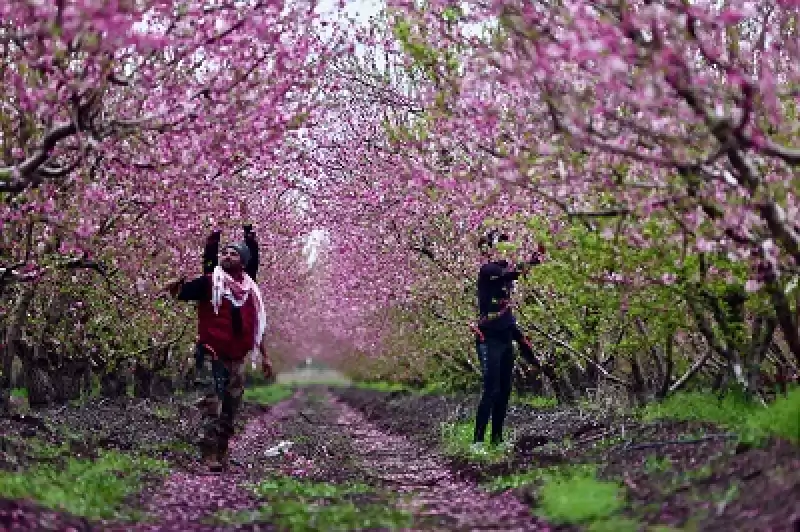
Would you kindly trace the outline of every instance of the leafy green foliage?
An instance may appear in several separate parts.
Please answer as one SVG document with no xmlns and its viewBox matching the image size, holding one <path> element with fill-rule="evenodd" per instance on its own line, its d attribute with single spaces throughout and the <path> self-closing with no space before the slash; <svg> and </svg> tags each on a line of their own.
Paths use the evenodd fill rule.
<svg viewBox="0 0 800 532">
<path fill-rule="evenodd" d="M 362 389 L 383 392 L 405 392 L 422 395 L 427 395 L 445 393 L 448 391 L 442 382 L 431 382 L 422 388 L 416 388 L 403 383 L 391 382 L 378 380 L 372 381 L 358 381 L 352 384 L 354 387 Z"/>
</svg>

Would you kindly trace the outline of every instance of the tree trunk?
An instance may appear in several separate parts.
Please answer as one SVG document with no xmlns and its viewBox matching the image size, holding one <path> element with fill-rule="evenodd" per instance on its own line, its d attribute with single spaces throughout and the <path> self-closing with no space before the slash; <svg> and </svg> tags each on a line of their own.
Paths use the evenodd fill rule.
<svg viewBox="0 0 800 532">
<path fill-rule="evenodd" d="M 24 368 L 25 361 L 21 349 L 22 345 L 21 340 L 23 327 L 25 323 L 28 310 L 33 300 L 35 292 L 35 284 L 30 284 L 21 286 L 16 298 L 13 309 L 9 316 L 5 330 L 5 347 L 3 351 L 3 380 L 0 384 L 0 393 L 5 397 L 10 397 L 10 390 L 12 386 L 12 376 L 14 359 L 18 357 Z M 8 401 L 4 401 L 3 407 L 8 406 Z"/>
<path fill-rule="evenodd" d="M 30 407 L 39 406 L 46 406 L 51 404 L 57 399 L 56 392 L 51 375 L 51 369 L 49 361 L 43 354 L 42 346 L 37 346 L 31 349 L 24 346 L 19 346 L 30 354 L 22 357 L 26 385 Z"/>
<path fill-rule="evenodd" d="M 631 354 L 631 375 L 630 384 L 627 391 L 629 404 L 635 406 L 639 406 L 644 404 L 646 400 L 646 389 L 645 380 L 641 368 L 637 354 Z"/>
<path fill-rule="evenodd" d="M 572 402 L 578 399 L 580 395 L 576 388 L 572 382 L 569 375 L 559 375 L 552 366 L 543 366 L 546 375 L 550 381 L 559 402 L 566 403 Z"/>
<path fill-rule="evenodd" d="M 134 396 L 138 398 L 149 398 L 152 394 L 152 388 L 154 375 L 153 371 L 145 367 L 137 362 L 134 369 Z"/>
<path fill-rule="evenodd" d="M 121 368 L 116 368 L 113 370 L 106 370 L 100 377 L 100 395 L 105 398 L 116 399 L 124 396 L 127 392 L 127 383 Z"/>
<path fill-rule="evenodd" d="M 13 365 L 14 357 L 7 345 L 5 340 L 6 332 L 4 331 L 0 337 L 3 341 L 0 341 L 0 369 L 3 373 L 0 376 L 0 416 L 10 411 L 10 405 L 11 389 L 15 386 L 13 371 Z"/>
<path fill-rule="evenodd" d="M 175 384 L 172 378 L 168 376 L 155 374 L 153 378 L 151 388 L 152 397 L 163 398 L 171 396 L 175 390 Z"/>
<path fill-rule="evenodd" d="M 85 381 L 87 378 L 88 362 L 71 359 L 64 359 L 62 364 L 56 373 L 54 380 L 54 385 L 56 389 L 56 402 L 63 402 L 81 399 L 82 391 L 86 385 Z"/>
</svg>

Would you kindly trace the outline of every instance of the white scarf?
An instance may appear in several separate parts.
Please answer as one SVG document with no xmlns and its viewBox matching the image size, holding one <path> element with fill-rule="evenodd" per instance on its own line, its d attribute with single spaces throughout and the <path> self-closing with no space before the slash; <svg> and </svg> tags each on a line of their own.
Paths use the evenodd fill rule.
<svg viewBox="0 0 800 532">
<path fill-rule="evenodd" d="M 223 298 L 228 299 L 234 307 L 241 308 L 246 302 L 250 294 L 254 295 L 257 315 L 257 323 L 254 341 L 254 348 L 250 356 L 255 360 L 266 329 L 266 315 L 262 297 L 258 285 L 244 272 L 241 284 L 235 280 L 219 266 L 216 266 L 212 274 L 212 296 L 211 301 L 215 314 L 219 314 L 219 308 Z"/>
</svg>

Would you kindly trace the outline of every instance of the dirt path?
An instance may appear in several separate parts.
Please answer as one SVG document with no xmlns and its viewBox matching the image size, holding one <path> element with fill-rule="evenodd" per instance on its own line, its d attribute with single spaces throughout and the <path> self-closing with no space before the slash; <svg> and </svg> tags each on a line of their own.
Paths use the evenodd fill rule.
<svg viewBox="0 0 800 532">
<path fill-rule="evenodd" d="M 719 430 L 697 423 L 672 422 L 641 424 L 594 416 L 569 407 L 546 409 L 517 405 L 510 410 L 516 443 L 507 460 L 476 462 L 459 455 L 441 455 L 441 424 L 470 423 L 474 397 L 433 396 L 309 385 L 301 387 L 291 398 L 271 407 L 247 406 L 244 427 L 232 440 L 233 467 L 221 474 L 209 474 L 199 467 L 192 450 L 157 451 L 173 468 L 167 478 L 154 477 L 133 505 L 148 517 L 137 524 L 93 523 L 25 501 L 0 499 L 0 530 L 147 531 L 277 530 L 513 530 L 585 530 L 587 526 L 572 524 L 551 525 L 534 516 L 528 505 L 540 506 L 542 499 L 534 483 L 493 495 L 480 486 L 495 479 L 546 467 L 599 464 L 598 478 L 619 482 L 626 495 L 625 507 L 609 525 L 632 519 L 637 529 L 652 532 L 664 525 L 690 530 L 749 530 L 761 532 L 796 532 L 800 523 L 800 450 L 786 441 L 775 441 L 763 447 L 747 449 L 725 439 L 699 439 L 690 445 L 667 443 Z M 111 405 L 104 403 L 37 413 L 40 418 L 65 423 L 88 438 L 100 424 L 105 429 L 94 445 L 114 443 L 119 450 L 142 453 L 179 439 L 196 420 L 193 409 L 176 404 L 129 401 Z M 0 424 L 8 433 L 21 433 L 32 421 L 27 419 Z M 266 452 L 285 440 L 292 444 L 281 454 Z M 290 379 L 316 382 L 311 371 Z M 0 456 L 26 456 L 0 446 Z M 173 417 L 164 417 L 166 408 L 176 411 Z M 51 434 L 42 428 L 40 438 Z M 259 483 L 258 496 L 251 488 Z"/>
<path fill-rule="evenodd" d="M 307 367 L 305 368 L 299 368 L 290 372 L 284 372 L 277 375 L 276 382 L 280 384 L 295 385 L 306 385 L 316 383 L 323 383 L 340 386 L 347 386 L 351 383 L 350 379 L 336 370 Z"/>
<path fill-rule="evenodd" d="M 152 522 L 131 526 L 119 525 L 103 527 L 101 529 L 116 532 L 166 532 L 222 530 L 226 528 L 208 525 L 199 522 L 221 510 L 237 511 L 255 508 L 259 503 L 257 497 L 245 487 L 247 483 L 258 480 L 260 467 L 264 452 L 279 438 L 279 419 L 293 409 L 293 400 L 289 399 L 251 419 L 242 431 L 231 440 L 231 457 L 234 463 L 226 472 L 211 475 L 199 467 L 188 470 L 176 470 L 168 476 L 161 487 L 149 493 L 143 494 L 142 507 Z"/>
<path fill-rule="evenodd" d="M 771 532 L 800 532 L 800 448 L 785 440 L 773 439 L 759 446 L 740 445 L 733 439 L 720 437 L 726 430 L 707 423 L 661 420 L 642 422 L 633 418 L 615 417 L 568 407 L 545 408 L 517 405 L 510 408 L 509 423 L 515 433 L 514 451 L 507 459 L 496 462 L 478 462 L 458 456 L 446 458 L 447 465 L 461 477 L 489 483 L 509 475 L 535 473 L 543 468 L 577 468 L 585 464 L 596 470 L 596 478 L 620 486 L 625 497 L 625 507 L 601 523 L 609 530 L 622 530 L 621 522 L 629 520 L 626 530 L 681 530 Z M 402 435 L 414 444 L 435 452 L 441 444 L 441 423 L 472 423 L 475 397 L 450 397 L 400 393 L 387 393 L 350 388 L 334 390 L 336 397 L 360 413 L 382 432 Z M 522 501 L 542 509 L 543 496 L 536 482 L 515 487 L 513 493 Z M 573 514 L 581 510 L 586 499 L 571 492 L 561 502 L 566 505 L 561 514 Z M 587 530 L 584 524 L 559 524 L 558 530 Z"/>
<path fill-rule="evenodd" d="M 439 525 L 426 529 L 459 530 L 551 530 L 546 525 L 532 518 L 529 508 L 508 493 L 492 497 L 475 485 L 456 479 L 439 458 L 421 449 L 402 436 L 386 433 L 367 421 L 362 414 L 348 406 L 329 397 L 339 412 L 337 424 L 353 438 L 355 445 L 360 451 L 358 457 L 363 467 L 372 474 L 375 481 L 393 487 L 396 492 L 411 495 L 407 507 L 419 518 Z"/>
<path fill-rule="evenodd" d="M 293 398 L 250 420 L 243 432 L 232 441 L 232 457 L 242 464 L 220 474 L 213 475 L 200 471 L 177 471 L 169 475 L 161 487 L 143 497 L 143 508 L 153 520 L 149 523 L 103 528 L 114 532 L 199 531 L 241 529 L 274 529 L 266 522 L 243 525 L 215 526 L 201 522 L 221 510 L 236 511 L 253 510 L 270 501 L 259 500 L 245 485 L 274 475 L 287 473 L 301 479 L 312 475 L 316 481 L 344 484 L 354 477 L 383 495 L 383 503 L 413 514 L 413 525 L 406 530 L 550 530 L 531 515 L 529 508 L 509 494 L 491 496 L 470 482 L 457 479 L 440 458 L 417 446 L 404 437 L 380 430 L 357 411 L 321 389 L 311 392 L 302 388 Z M 298 448 L 284 457 L 265 457 L 264 452 L 282 439 L 295 440 Z M 282 470 L 274 470 L 276 463 Z"/>
</svg>

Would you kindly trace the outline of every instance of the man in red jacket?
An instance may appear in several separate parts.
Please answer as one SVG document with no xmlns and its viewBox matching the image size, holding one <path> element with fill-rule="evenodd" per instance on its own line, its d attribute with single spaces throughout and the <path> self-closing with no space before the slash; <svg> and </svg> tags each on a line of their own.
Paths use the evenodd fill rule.
<svg viewBox="0 0 800 532">
<path fill-rule="evenodd" d="M 250 259 L 250 251 L 245 243 L 228 244 L 220 250 L 219 263 L 212 272 L 188 281 L 184 279 L 171 283 L 168 288 L 171 295 L 181 301 L 196 301 L 198 305 L 198 338 L 215 367 L 215 379 L 221 379 L 221 402 L 217 396 L 211 396 L 207 402 L 206 419 L 201 440 L 204 461 L 212 471 L 220 471 L 227 464 L 229 439 L 233 434 L 236 414 L 241 404 L 244 388 L 244 372 L 247 355 L 255 349 L 259 350 L 262 356 L 262 369 L 268 379 L 272 373 L 272 366 L 265 348 L 264 336 L 266 323 L 263 301 L 259 288 L 245 270 Z"/>
<path fill-rule="evenodd" d="M 209 372 L 206 363 L 206 346 L 198 340 L 195 351 L 195 387 L 199 389 L 215 389 L 215 383 L 213 383 L 213 372 Z M 252 224 L 243 224 L 244 240 L 249 252 L 249 259 L 244 267 L 244 271 L 253 281 L 257 281 L 257 275 L 259 267 L 259 251 L 258 242 Z M 216 229 L 208 237 L 205 244 L 203 255 L 202 270 L 204 275 L 212 274 L 219 263 L 219 250 L 222 231 Z M 220 389 L 215 392 L 221 394 Z"/>
</svg>

